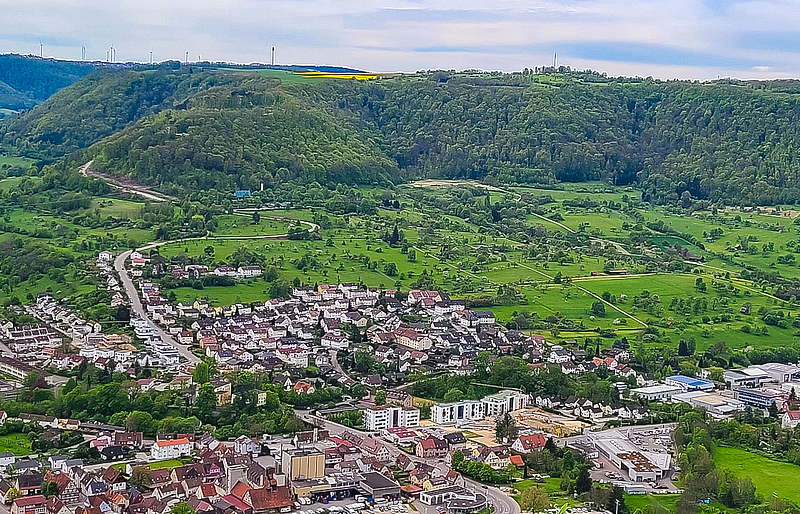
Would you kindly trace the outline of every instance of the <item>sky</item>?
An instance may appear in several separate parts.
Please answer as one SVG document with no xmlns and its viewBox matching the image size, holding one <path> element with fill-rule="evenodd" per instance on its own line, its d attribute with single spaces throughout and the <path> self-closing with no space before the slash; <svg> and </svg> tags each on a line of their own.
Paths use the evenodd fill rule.
<svg viewBox="0 0 800 514">
<path fill-rule="evenodd" d="M 148 61 L 151 49 L 155 60 L 179 59 L 220 61 L 235 62 L 269 62 L 272 45 L 276 47 L 276 63 L 334 65 L 379 72 L 413 71 L 432 69 L 475 69 L 513 71 L 552 64 L 555 53 L 559 64 L 617 75 L 708 80 L 726 76 L 745 79 L 800 77 L 800 0 L 773 0 L 524 0 L 109 0 L 0 0 L 4 26 L 0 32 L 0 53 L 39 54 L 41 42 L 44 56 L 79 60 L 84 45 L 87 59 L 105 60 L 109 47 L 115 47 L 117 61 Z"/>
</svg>

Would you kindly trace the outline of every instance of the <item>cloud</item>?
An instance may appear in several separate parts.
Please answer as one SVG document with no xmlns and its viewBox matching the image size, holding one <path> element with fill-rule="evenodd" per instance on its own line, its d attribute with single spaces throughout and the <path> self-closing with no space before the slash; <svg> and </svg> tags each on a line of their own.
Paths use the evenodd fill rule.
<svg viewBox="0 0 800 514">
<path fill-rule="evenodd" d="M 550 64 L 556 51 L 560 63 L 578 68 L 589 67 L 614 74 L 651 75 L 663 78 L 714 78 L 719 75 L 746 78 L 784 77 L 800 75 L 800 4 L 791 0 L 527 0 L 372 0 L 368 2 L 337 0 L 196 0 L 190 3 L 176 0 L 120 0 L 113 2 L 94 0 L 0 0 L 6 29 L 0 36 L 0 52 L 38 53 L 40 40 L 45 46 L 45 54 L 65 58 L 79 58 L 81 46 L 87 46 L 87 57 L 102 59 L 111 44 L 117 49 L 117 59 L 147 61 L 151 49 L 156 59 L 183 59 L 187 50 L 192 58 L 244 62 L 268 62 L 272 45 L 276 46 L 279 63 L 313 63 L 349 66 L 375 71 L 409 71 L 438 68 L 478 68 L 507 71 Z"/>
</svg>

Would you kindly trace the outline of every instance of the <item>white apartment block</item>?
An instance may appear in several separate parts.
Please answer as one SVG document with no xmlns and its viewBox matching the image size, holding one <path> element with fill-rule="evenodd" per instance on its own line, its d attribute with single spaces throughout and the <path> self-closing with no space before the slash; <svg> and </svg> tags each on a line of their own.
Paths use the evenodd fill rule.
<svg viewBox="0 0 800 514">
<path fill-rule="evenodd" d="M 468 421 L 480 420 L 484 418 L 484 404 L 478 400 L 463 400 L 463 401 L 448 403 L 440 403 L 434 404 L 431 408 L 431 419 L 434 423 L 445 424 L 453 423 L 457 424 Z"/>
<path fill-rule="evenodd" d="M 509 390 L 504 390 L 495 394 L 484 397 L 481 401 L 484 406 L 484 413 L 486 417 L 501 416 L 506 413 L 521 409 L 527 405 L 527 396 L 519 391 Z"/>
<path fill-rule="evenodd" d="M 363 413 L 365 427 L 367 431 L 376 431 L 399 427 L 410 428 L 419 426 L 420 418 L 419 410 L 411 408 L 395 406 L 389 406 L 381 407 L 377 406 L 365 410 Z"/>
</svg>

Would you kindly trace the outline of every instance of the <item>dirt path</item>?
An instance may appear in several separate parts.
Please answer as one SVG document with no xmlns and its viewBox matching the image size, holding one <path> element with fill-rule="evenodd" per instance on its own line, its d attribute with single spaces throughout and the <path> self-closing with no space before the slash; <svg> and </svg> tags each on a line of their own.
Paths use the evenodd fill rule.
<svg viewBox="0 0 800 514">
<path fill-rule="evenodd" d="M 92 166 L 93 161 L 91 160 L 79 168 L 79 172 L 85 176 L 92 176 L 103 180 L 107 182 L 109 186 L 122 192 L 139 196 L 145 199 L 157 202 L 178 201 L 175 197 L 156 192 L 146 187 L 140 185 L 131 180 L 126 180 L 97 172 Z"/>
<path fill-rule="evenodd" d="M 573 281 L 573 286 L 579 290 L 591 296 L 627 317 L 635 321 L 647 329 L 647 324 L 613 304 L 603 299 L 603 298 L 589 290 L 574 283 Z M 517 265 L 544 276 L 553 281 L 554 277 L 520 262 L 516 262 Z"/>
</svg>

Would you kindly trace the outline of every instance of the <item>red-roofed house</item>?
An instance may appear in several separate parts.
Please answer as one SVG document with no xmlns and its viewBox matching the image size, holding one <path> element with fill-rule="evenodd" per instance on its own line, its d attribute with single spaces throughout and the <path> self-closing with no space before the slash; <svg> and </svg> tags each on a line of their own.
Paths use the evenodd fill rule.
<svg viewBox="0 0 800 514">
<path fill-rule="evenodd" d="M 158 441 L 152 446 L 151 453 L 151 457 L 156 460 L 174 459 L 183 456 L 187 456 L 191 454 L 193 444 L 186 438 Z"/>
<path fill-rule="evenodd" d="M 47 499 L 42 495 L 33 495 L 31 496 L 18 498 L 12 503 L 11 510 L 11 514 L 45 514 L 46 510 Z"/>
<path fill-rule="evenodd" d="M 445 440 L 433 437 L 432 437 L 418 441 L 416 448 L 416 455 L 423 458 L 442 458 L 447 455 L 448 448 L 449 448 L 448 444 Z"/>
<path fill-rule="evenodd" d="M 293 385 L 293 389 L 298 393 L 313 394 L 315 391 L 315 387 L 311 384 L 307 382 L 303 381 L 299 381 Z"/>
<path fill-rule="evenodd" d="M 535 434 L 519 436 L 515 442 L 511 445 L 511 449 L 519 453 L 528 453 L 536 449 L 544 448 L 547 440 L 543 434 L 538 433 Z"/>
<path fill-rule="evenodd" d="M 783 428 L 795 428 L 800 422 L 800 410 L 788 410 L 781 415 L 781 422 Z"/>
<path fill-rule="evenodd" d="M 288 486 L 276 486 L 257 489 L 252 489 L 245 494 L 244 500 L 252 505 L 254 514 L 268 514 L 280 512 L 282 509 L 291 508 L 292 504 L 292 499 L 291 492 Z"/>
</svg>

